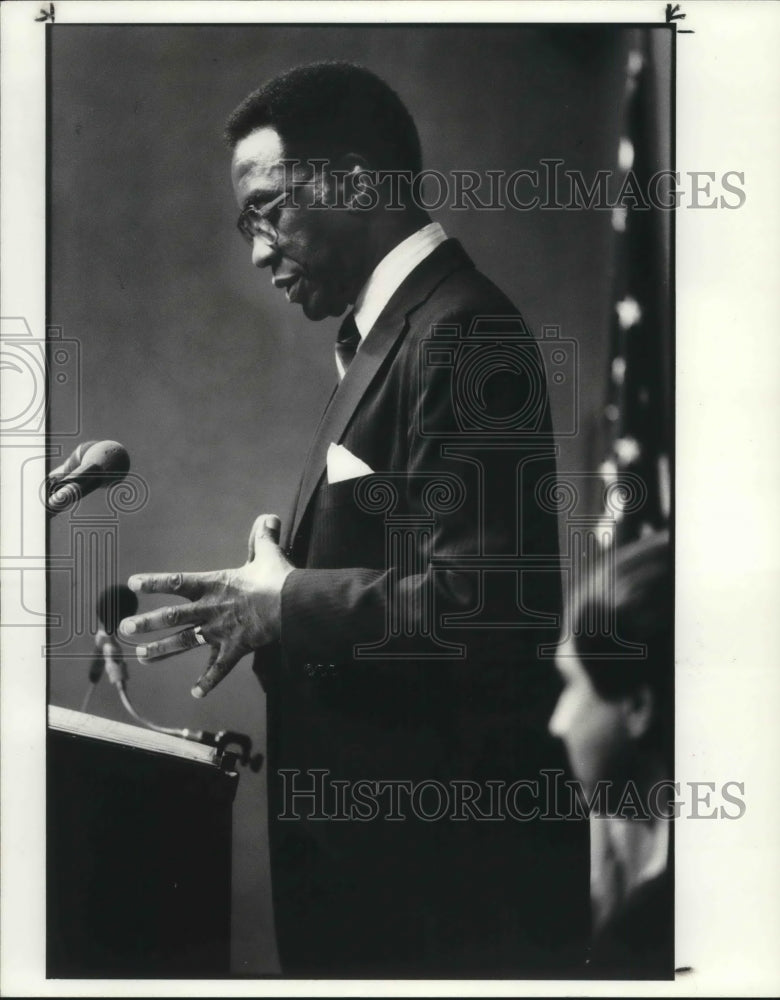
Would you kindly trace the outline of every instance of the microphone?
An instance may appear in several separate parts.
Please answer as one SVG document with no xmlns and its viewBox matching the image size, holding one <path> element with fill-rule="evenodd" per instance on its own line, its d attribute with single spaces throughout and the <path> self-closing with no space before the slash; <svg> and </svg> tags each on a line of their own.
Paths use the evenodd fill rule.
<svg viewBox="0 0 780 1000">
<path fill-rule="evenodd" d="M 98 442 L 90 440 L 85 442 L 80 443 L 64 463 L 49 472 L 46 482 L 47 492 L 51 492 L 58 482 L 75 469 L 82 463 L 85 454 L 87 450 Z"/>
<path fill-rule="evenodd" d="M 108 635 L 114 636 L 122 619 L 134 615 L 138 608 L 138 599 L 136 593 L 124 584 L 115 584 L 106 588 L 101 594 L 96 603 L 96 614 L 98 619 Z"/>
<path fill-rule="evenodd" d="M 105 669 L 112 684 L 121 685 L 127 680 L 127 672 L 121 647 L 115 637 L 119 623 L 123 618 L 134 614 L 138 608 L 137 596 L 125 584 L 116 584 L 106 588 L 99 597 L 96 606 L 96 614 L 101 626 L 96 635 L 96 652 L 90 664 L 88 679 L 90 684 L 81 709 L 85 711 L 94 688 L 101 678 Z"/>
<path fill-rule="evenodd" d="M 115 685 L 123 685 L 128 676 L 121 648 L 115 637 L 108 634 L 100 628 L 96 636 L 96 643 L 101 659 L 104 664 L 110 682 Z"/>
<path fill-rule="evenodd" d="M 46 503 L 48 515 L 51 517 L 70 507 L 96 489 L 121 481 L 130 469 L 130 460 L 126 449 L 116 441 L 107 440 L 99 442 L 85 442 L 78 446 L 65 462 L 49 474 L 46 483 L 48 495 Z"/>
<path fill-rule="evenodd" d="M 130 716 L 148 729 L 216 748 L 221 753 L 225 753 L 232 744 L 239 748 L 238 758 L 239 762 L 257 772 L 263 764 L 263 754 L 251 755 L 252 743 L 249 736 L 229 730 L 223 730 L 216 733 L 205 730 L 160 726 L 143 717 L 135 710 L 128 696 L 127 687 L 128 674 L 121 646 L 116 638 L 116 632 L 122 619 L 134 615 L 138 609 L 138 596 L 124 584 L 115 584 L 106 588 L 100 595 L 96 604 L 96 613 L 101 626 L 96 636 L 96 653 L 90 665 L 89 676 L 90 684 L 80 711 L 85 711 L 95 687 L 105 670 L 111 683 L 116 687 L 121 702 Z"/>
<path fill-rule="evenodd" d="M 133 615 L 138 609 L 137 595 L 122 583 L 107 587 L 101 594 L 96 605 L 97 616 L 102 626 L 96 637 L 96 645 L 102 661 L 106 667 L 109 679 L 113 685 L 127 681 L 127 672 L 121 647 L 115 636 L 119 623 L 123 618 Z"/>
</svg>

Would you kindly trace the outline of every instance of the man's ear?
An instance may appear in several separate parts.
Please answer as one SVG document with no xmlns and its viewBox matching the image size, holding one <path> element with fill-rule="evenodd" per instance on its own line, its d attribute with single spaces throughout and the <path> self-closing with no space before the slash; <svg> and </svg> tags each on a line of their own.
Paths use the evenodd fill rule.
<svg viewBox="0 0 780 1000">
<path fill-rule="evenodd" d="M 623 703 L 624 719 L 627 732 L 634 739 L 639 739 L 646 735 L 651 726 L 655 710 L 655 699 L 653 693 L 647 684 L 643 684 L 634 692 L 625 698 Z"/>
<path fill-rule="evenodd" d="M 369 190 L 372 185 L 372 172 L 366 158 L 359 154 L 349 153 L 339 158 L 336 168 L 336 184 L 341 186 L 337 204 L 352 212 L 365 211 L 376 203 L 370 196 Z"/>
</svg>

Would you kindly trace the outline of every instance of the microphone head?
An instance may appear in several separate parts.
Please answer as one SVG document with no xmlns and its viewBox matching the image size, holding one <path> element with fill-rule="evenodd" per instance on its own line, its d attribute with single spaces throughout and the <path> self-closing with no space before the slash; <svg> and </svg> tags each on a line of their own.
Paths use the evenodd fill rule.
<svg viewBox="0 0 780 1000">
<path fill-rule="evenodd" d="M 89 448 L 99 443 L 93 440 L 89 440 L 79 444 L 65 461 L 55 468 L 51 470 L 47 476 L 46 486 L 48 491 L 52 491 L 60 480 L 69 475 L 82 464 L 84 456 Z"/>
<path fill-rule="evenodd" d="M 90 440 L 85 442 L 81 442 L 76 448 L 70 457 L 68 463 L 73 463 L 73 468 L 76 468 L 81 465 L 88 450 L 98 444 L 100 443 L 94 440 Z"/>
<path fill-rule="evenodd" d="M 99 597 L 96 606 L 96 613 L 101 624 L 108 635 L 115 635 L 118 625 L 123 618 L 134 615 L 138 608 L 138 602 L 137 595 L 124 584 L 115 584 L 106 588 Z"/>
<path fill-rule="evenodd" d="M 92 443 L 82 454 L 80 466 L 120 477 L 126 475 L 130 467 L 130 459 L 127 451 L 119 442 L 108 440 Z"/>
</svg>

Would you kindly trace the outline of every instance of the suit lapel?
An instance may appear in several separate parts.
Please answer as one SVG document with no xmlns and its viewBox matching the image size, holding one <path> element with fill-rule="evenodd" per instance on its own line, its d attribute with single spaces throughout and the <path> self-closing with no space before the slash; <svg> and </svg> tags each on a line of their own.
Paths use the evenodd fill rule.
<svg viewBox="0 0 780 1000">
<path fill-rule="evenodd" d="M 289 519 L 282 529 L 281 544 L 282 549 L 286 552 L 290 551 L 294 535 L 294 528 L 298 523 L 296 517 L 299 508 L 301 495 L 306 471 L 310 464 L 314 447 L 318 434 L 334 396 L 339 387 L 336 383 L 320 417 L 315 433 L 311 441 L 301 475 L 299 479 L 294 501 L 290 510 L 290 515 Z"/>
<path fill-rule="evenodd" d="M 458 241 L 451 239 L 440 245 L 411 272 L 394 294 L 372 328 L 364 339 L 344 378 L 334 393 L 317 430 L 305 466 L 297 499 L 290 540 L 292 544 L 326 466 L 327 449 L 332 442 L 338 443 L 362 398 L 395 344 L 405 333 L 408 327 L 408 317 L 433 291 L 447 275 L 457 268 L 473 265 Z"/>
</svg>

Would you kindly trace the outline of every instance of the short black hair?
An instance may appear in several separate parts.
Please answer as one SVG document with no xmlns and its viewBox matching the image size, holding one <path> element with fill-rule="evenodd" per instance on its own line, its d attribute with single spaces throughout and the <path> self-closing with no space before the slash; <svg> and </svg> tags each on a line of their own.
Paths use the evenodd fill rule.
<svg viewBox="0 0 780 1000">
<path fill-rule="evenodd" d="M 276 130 L 284 143 L 286 155 L 291 158 L 336 160 L 344 154 L 352 153 L 364 156 L 370 169 L 381 171 L 409 171 L 414 175 L 422 170 L 422 157 L 418 133 L 411 115 L 395 91 L 368 69 L 345 62 L 321 62 L 294 68 L 270 80 L 247 97 L 229 116 L 225 129 L 225 139 L 231 148 L 256 129 L 268 126 Z"/>
<path fill-rule="evenodd" d="M 652 740 L 667 753 L 670 749 L 674 674 L 673 571 L 668 532 L 659 531 L 605 555 L 593 566 L 571 600 L 570 617 L 576 653 L 598 694 L 606 700 L 614 701 L 638 691 L 645 684 L 654 696 L 654 722 Z M 646 655 L 642 658 L 620 656 L 620 641 L 646 646 Z"/>
</svg>

